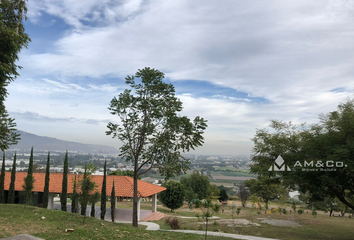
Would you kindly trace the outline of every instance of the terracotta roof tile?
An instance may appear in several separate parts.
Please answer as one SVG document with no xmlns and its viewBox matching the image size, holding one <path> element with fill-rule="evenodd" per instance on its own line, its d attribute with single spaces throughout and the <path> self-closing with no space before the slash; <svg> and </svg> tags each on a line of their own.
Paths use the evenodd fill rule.
<svg viewBox="0 0 354 240">
<path fill-rule="evenodd" d="M 116 196 L 125 197 L 133 197 L 133 178 L 126 176 L 116 176 L 108 175 L 107 178 L 106 189 L 107 195 L 110 195 L 113 183 L 113 180 L 115 183 L 115 190 Z M 143 181 L 138 180 L 138 197 L 147 197 L 166 190 L 166 188 Z M 62 187 L 62 183 L 63 173 L 51 173 L 50 176 L 49 193 L 61 193 Z M 43 192 L 45 180 L 45 173 L 33 173 L 34 179 L 35 179 L 33 191 L 36 192 Z M 16 172 L 15 191 L 23 191 L 24 179 L 27 175 L 27 172 Z M 95 191 L 101 192 L 103 177 L 102 175 L 92 175 L 92 180 L 96 183 L 96 187 Z M 68 174 L 68 186 L 67 193 L 73 193 L 73 185 L 75 177 L 75 174 Z M 10 183 L 11 179 L 11 173 L 6 171 L 5 176 L 5 181 L 4 190 L 9 190 Z M 83 176 L 77 175 L 77 179 Z"/>
</svg>

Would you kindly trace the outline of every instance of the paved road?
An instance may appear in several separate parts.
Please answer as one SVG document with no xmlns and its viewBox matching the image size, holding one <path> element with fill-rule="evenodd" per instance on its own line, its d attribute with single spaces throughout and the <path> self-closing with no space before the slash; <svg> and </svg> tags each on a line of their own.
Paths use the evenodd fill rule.
<svg viewBox="0 0 354 240">
<path fill-rule="evenodd" d="M 216 232 L 208 232 L 208 236 L 216 236 L 232 238 L 246 240 L 276 240 L 276 239 L 260 237 L 250 236 L 235 234 L 224 233 Z M 205 235 L 205 231 L 184 230 L 167 230 L 165 231 L 170 231 L 177 232 L 194 234 Z"/>
<path fill-rule="evenodd" d="M 132 221 L 132 213 L 133 213 L 132 209 L 126 209 L 116 208 L 115 211 L 115 221 Z M 140 213 L 140 219 L 142 219 L 150 215 L 153 212 L 150 210 L 141 210 Z M 107 207 L 105 216 L 105 220 L 111 221 L 111 209 Z M 100 218 L 100 213 L 101 211 L 99 206 L 95 206 L 95 216 L 96 218 Z M 60 203 L 54 203 L 53 209 L 61 210 L 61 206 Z M 86 212 L 86 216 L 90 216 L 91 210 L 91 206 L 87 206 Z M 71 204 L 67 204 L 67 211 L 71 213 Z"/>
<path fill-rule="evenodd" d="M 22 235 L 11 236 L 13 237 L 2 238 L 1 240 L 43 240 L 45 239 L 35 237 L 29 234 L 20 234 Z"/>
</svg>

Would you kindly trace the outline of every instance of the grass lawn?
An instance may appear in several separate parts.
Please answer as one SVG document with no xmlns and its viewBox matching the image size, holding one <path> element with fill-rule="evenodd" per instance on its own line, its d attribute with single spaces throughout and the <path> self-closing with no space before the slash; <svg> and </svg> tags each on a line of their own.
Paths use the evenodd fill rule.
<svg viewBox="0 0 354 240">
<path fill-rule="evenodd" d="M 318 211 L 318 215 L 313 217 L 310 210 L 305 210 L 305 213 L 301 215 L 295 214 L 281 214 L 277 213 L 265 214 L 263 209 L 261 214 L 257 214 L 257 211 L 250 208 L 242 208 L 240 215 L 234 218 L 237 219 L 246 219 L 251 221 L 251 222 L 260 224 L 260 226 L 239 226 L 233 224 L 231 212 L 229 207 L 225 206 L 223 212 L 222 210 L 214 215 L 230 221 L 226 222 L 221 220 L 210 220 L 208 229 L 211 231 L 215 231 L 240 234 L 245 235 L 259 236 L 287 240 L 344 240 L 354 240 L 354 219 L 349 219 L 347 214 L 345 218 L 337 217 L 330 217 L 322 212 Z M 179 218 L 181 225 L 181 229 L 205 230 L 205 220 L 201 219 L 187 219 Z M 265 219 L 286 220 L 300 224 L 302 226 L 294 226 L 286 227 L 274 226 L 260 222 Z M 184 216 L 195 217 L 198 211 L 196 208 L 194 213 L 193 211 L 182 209 L 177 210 L 175 213 L 171 213 L 159 206 L 158 211 L 164 212 L 172 216 Z M 164 218 L 156 223 L 158 223 L 162 229 L 170 229 L 170 226 L 166 224 Z M 287 206 L 288 211 L 292 208 Z"/>
<path fill-rule="evenodd" d="M 146 231 L 144 226 L 139 226 L 139 228 L 134 228 L 129 224 L 119 224 L 88 217 L 86 219 L 86 223 L 82 224 L 83 220 L 83 216 L 66 212 L 62 212 L 57 210 L 49 210 L 35 207 L 20 205 L 0 204 L 0 238 L 2 238 L 27 233 L 45 239 L 120 239 L 149 239 L 156 240 L 163 239 L 168 240 L 177 239 L 188 239 L 195 240 L 204 239 L 204 236 L 200 235 L 179 233 L 159 231 Z M 230 238 L 212 237 L 208 236 L 209 240 L 226 239 Z M 72 228 L 75 232 L 64 232 L 68 228 Z M 44 216 L 44 221 L 40 218 Z"/>
</svg>

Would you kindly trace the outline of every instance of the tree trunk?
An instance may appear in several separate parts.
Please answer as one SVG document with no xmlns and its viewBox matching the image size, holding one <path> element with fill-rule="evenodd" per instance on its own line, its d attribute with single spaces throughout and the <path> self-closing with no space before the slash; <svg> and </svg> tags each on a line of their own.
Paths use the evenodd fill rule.
<svg viewBox="0 0 354 240">
<path fill-rule="evenodd" d="M 207 239 L 208 225 L 208 218 L 206 218 L 206 229 L 205 240 Z"/>
<path fill-rule="evenodd" d="M 134 173 L 134 189 L 133 206 L 133 219 L 132 226 L 134 227 L 138 227 L 138 214 L 137 210 L 138 200 L 138 171 L 137 173 L 138 166 L 138 162 L 136 158 L 135 162 Z"/>
<path fill-rule="evenodd" d="M 339 200 L 347 206 L 351 208 L 353 211 L 354 209 L 354 204 L 349 203 L 341 193 L 337 191 L 335 191 L 335 194 Z"/>
<path fill-rule="evenodd" d="M 95 217 L 95 204 L 96 203 L 92 202 L 91 209 L 91 217 Z"/>
<path fill-rule="evenodd" d="M 265 201 L 265 214 L 267 214 L 268 205 L 268 201 Z"/>
</svg>

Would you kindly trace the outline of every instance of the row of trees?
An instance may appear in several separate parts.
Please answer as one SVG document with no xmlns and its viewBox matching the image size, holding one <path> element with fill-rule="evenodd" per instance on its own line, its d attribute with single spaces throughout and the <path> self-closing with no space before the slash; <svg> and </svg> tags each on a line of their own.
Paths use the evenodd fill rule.
<svg viewBox="0 0 354 240">
<path fill-rule="evenodd" d="M 105 160 L 104 167 L 104 173 L 101 191 L 101 194 L 96 191 L 97 186 L 92 179 L 92 174 L 98 169 L 92 164 L 86 164 L 83 172 L 79 173 L 79 175 L 75 177 L 73 189 L 73 193 L 71 195 L 71 211 L 74 213 L 78 211 L 79 203 L 81 207 L 81 214 L 84 216 L 83 221 L 85 224 L 87 205 L 91 204 L 91 212 L 90 216 L 95 218 L 95 206 L 98 201 L 101 200 L 100 210 L 100 217 L 103 221 L 105 219 L 106 211 L 107 194 L 106 190 L 107 174 L 107 164 Z M 67 201 L 67 183 L 68 159 L 67 153 L 64 162 L 64 168 L 62 188 L 61 201 L 61 207 L 62 211 L 66 211 Z M 111 197 L 111 219 L 114 223 L 115 215 L 115 187 L 113 181 L 113 184 L 110 197 Z"/>
<path fill-rule="evenodd" d="M 11 178 L 7 199 L 5 197 L 4 185 L 5 183 L 5 152 L 3 152 L 3 157 L 1 173 L 0 180 L 0 203 L 6 203 L 6 202 L 11 204 L 15 203 L 15 192 L 16 170 L 16 157 L 17 159 L 16 152 L 14 156 L 13 165 L 11 171 Z M 34 182 L 33 173 L 33 149 L 32 147 L 31 151 L 28 170 L 28 174 L 24 180 L 24 184 L 23 186 L 25 202 L 27 204 L 31 204 L 32 200 L 32 191 Z"/>
<path fill-rule="evenodd" d="M 91 216 L 95 218 L 95 205 L 101 198 L 101 219 L 105 219 L 107 197 L 106 190 L 106 174 L 107 170 L 106 167 L 107 165 L 105 161 L 104 168 L 104 176 L 100 195 L 95 189 L 97 187 L 91 177 L 91 175 L 97 168 L 91 164 L 86 164 L 83 172 L 76 176 L 75 177 L 73 188 L 73 192 L 70 196 L 71 200 L 71 211 L 74 213 L 78 211 L 78 205 L 80 202 L 81 209 L 81 213 L 84 217 L 84 221 L 85 223 L 87 205 L 91 202 Z M 15 203 L 15 192 L 16 170 L 16 154 L 15 152 L 11 175 L 11 181 L 7 199 L 5 199 L 4 183 L 5 179 L 5 154 L 3 151 L 3 157 L 1 174 L 0 179 L 0 203 L 8 203 L 12 204 Z M 28 172 L 24 180 L 23 191 L 24 200 L 26 205 L 33 205 L 32 192 L 34 186 L 33 167 L 33 149 L 32 147 L 30 156 Z M 68 155 L 66 152 L 64 163 L 62 186 L 62 192 L 60 196 L 61 206 L 61 211 L 67 211 L 67 199 L 69 196 L 67 192 L 68 179 Z M 47 208 L 49 199 L 50 167 L 50 153 L 48 153 L 44 187 L 43 192 L 43 208 Z M 113 204 L 111 202 L 112 213 L 111 211 L 112 221 L 114 221 L 115 197 L 114 182 L 111 193 L 111 200 Z"/>
<path fill-rule="evenodd" d="M 348 208 L 354 209 L 354 99 L 349 99 L 344 103 L 340 103 L 337 110 L 329 113 L 320 115 L 318 123 L 313 125 L 288 123 L 274 120 L 270 123 L 271 130 L 263 129 L 258 129 L 254 138 L 254 146 L 252 159 L 251 172 L 258 174 L 260 176 L 255 180 L 250 180 L 246 182 L 251 192 L 262 198 L 264 202 L 279 198 L 282 192 L 292 189 L 299 189 L 302 194 L 307 194 L 307 201 L 314 203 L 318 202 L 322 202 L 327 199 L 331 199 L 331 204 L 337 200 Z M 280 154 L 283 158 L 286 166 L 290 166 L 291 171 L 269 171 L 275 160 Z M 312 163 L 313 171 L 306 171 L 305 162 L 307 166 Z"/>
</svg>

